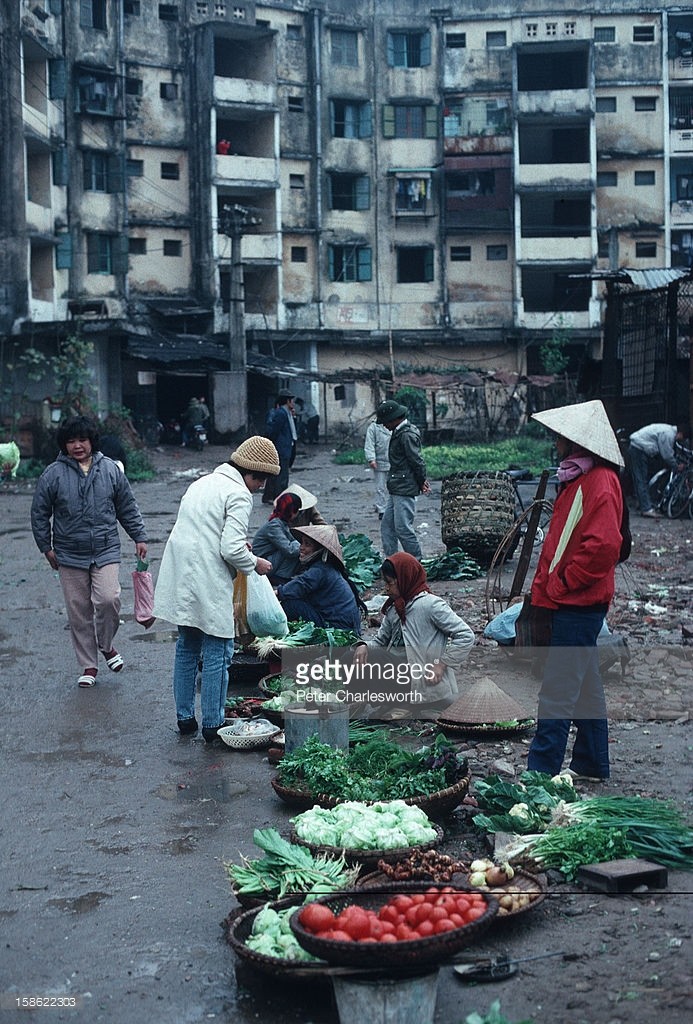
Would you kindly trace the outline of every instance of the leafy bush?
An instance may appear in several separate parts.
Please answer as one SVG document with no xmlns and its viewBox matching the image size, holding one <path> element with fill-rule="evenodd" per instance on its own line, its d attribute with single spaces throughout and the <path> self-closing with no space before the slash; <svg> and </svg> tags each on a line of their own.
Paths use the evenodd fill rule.
<svg viewBox="0 0 693 1024">
<path fill-rule="evenodd" d="M 21 460 L 17 469 L 16 479 L 33 479 L 38 478 L 46 467 L 46 463 L 39 459 L 32 458 Z"/>
<path fill-rule="evenodd" d="M 156 478 L 157 474 L 145 450 L 141 449 L 131 449 L 126 446 L 127 456 L 127 476 L 130 481 L 148 481 Z"/>
<path fill-rule="evenodd" d="M 546 439 L 521 436 L 497 442 L 480 444 L 441 445 L 422 448 L 422 454 L 426 463 L 429 479 L 438 480 L 453 473 L 467 471 L 499 471 L 515 466 L 528 469 L 536 476 L 553 462 L 552 446 Z M 363 449 L 352 449 L 336 454 L 335 461 L 339 464 L 365 464 Z"/>
</svg>

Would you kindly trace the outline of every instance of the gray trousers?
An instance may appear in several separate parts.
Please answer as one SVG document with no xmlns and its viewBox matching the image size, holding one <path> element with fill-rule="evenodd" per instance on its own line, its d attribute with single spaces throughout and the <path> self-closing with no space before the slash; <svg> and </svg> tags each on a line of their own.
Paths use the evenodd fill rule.
<svg viewBox="0 0 693 1024">
<path fill-rule="evenodd" d="M 416 496 L 390 495 L 388 498 L 381 524 L 381 535 L 384 553 L 386 557 L 397 552 L 399 543 L 403 550 L 421 560 L 421 548 L 413 524 L 416 507 Z"/>
<path fill-rule="evenodd" d="M 388 470 L 372 470 L 374 479 L 374 505 L 376 512 L 380 514 L 384 513 L 387 503 L 388 498 L 387 485 L 387 480 Z"/>
<path fill-rule="evenodd" d="M 120 625 L 121 592 L 119 580 L 119 563 L 112 563 L 99 568 L 92 566 L 88 570 L 61 566 L 59 570 L 73 646 L 78 663 L 82 668 L 98 667 L 98 651 L 109 653 L 113 646 L 113 639 Z"/>
</svg>

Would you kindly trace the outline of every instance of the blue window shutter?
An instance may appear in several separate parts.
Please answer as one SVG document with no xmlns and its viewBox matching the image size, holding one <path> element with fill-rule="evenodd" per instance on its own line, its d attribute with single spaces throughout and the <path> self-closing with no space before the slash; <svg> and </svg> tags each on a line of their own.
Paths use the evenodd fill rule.
<svg viewBox="0 0 693 1024">
<path fill-rule="evenodd" d="M 110 193 L 122 193 L 124 190 L 124 160 L 122 154 L 108 154 L 107 181 L 107 191 Z"/>
<path fill-rule="evenodd" d="M 93 27 L 92 14 L 92 0 L 80 0 L 80 26 L 85 27 Z"/>
<path fill-rule="evenodd" d="M 366 102 L 361 105 L 360 110 L 359 133 L 359 138 L 367 138 L 372 136 L 372 110 L 370 102 Z"/>
<path fill-rule="evenodd" d="M 394 37 L 392 33 L 387 33 L 387 60 L 388 66 L 395 66 L 395 42 Z"/>
<path fill-rule="evenodd" d="M 54 100 L 65 99 L 67 94 L 67 66 L 66 62 L 62 57 L 48 60 L 49 78 L 49 99 Z"/>
<path fill-rule="evenodd" d="M 371 247 L 361 247 L 357 249 L 358 267 L 357 280 L 362 281 L 370 281 L 372 276 L 371 265 Z"/>
<path fill-rule="evenodd" d="M 383 107 L 383 137 L 388 138 L 395 138 L 395 107 L 391 104 L 385 104 Z"/>
<path fill-rule="evenodd" d="M 67 186 L 69 170 L 67 146 L 61 146 L 52 153 L 53 177 L 53 185 L 61 187 Z"/>
<path fill-rule="evenodd" d="M 62 13 L 62 0 L 49 0 L 49 9 L 52 14 L 58 16 Z"/>
<path fill-rule="evenodd" d="M 122 234 L 111 238 L 112 270 L 112 274 L 122 274 L 127 273 L 128 267 L 128 255 L 129 241 L 126 235 Z"/>
<path fill-rule="evenodd" d="M 370 208 L 370 178 L 364 175 L 357 178 L 355 184 L 355 210 L 366 210 Z"/>
<path fill-rule="evenodd" d="M 431 35 L 429 32 L 425 32 L 422 36 L 420 42 L 420 66 L 430 66 L 431 62 Z"/>
<path fill-rule="evenodd" d="M 335 260 L 334 247 L 329 245 L 328 250 L 328 263 L 329 279 L 334 282 L 335 279 Z"/>
<path fill-rule="evenodd" d="M 438 107 L 433 105 L 425 107 L 425 125 L 424 138 L 438 138 Z"/>
<path fill-rule="evenodd" d="M 73 246 L 72 235 L 70 231 L 57 233 L 58 242 L 55 251 L 55 266 L 57 270 L 64 269 L 71 269 L 72 265 Z"/>
<path fill-rule="evenodd" d="M 432 248 L 425 249 L 424 260 L 424 280 L 431 283 L 434 279 L 434 252 Z"/>
<path fill-rule="evenodd" d="M 331 100 L 329 104 L 330 118 L 330 132 L 331 136 L 335 136 L 335 106 L 334 101 Z"/>
</svg>

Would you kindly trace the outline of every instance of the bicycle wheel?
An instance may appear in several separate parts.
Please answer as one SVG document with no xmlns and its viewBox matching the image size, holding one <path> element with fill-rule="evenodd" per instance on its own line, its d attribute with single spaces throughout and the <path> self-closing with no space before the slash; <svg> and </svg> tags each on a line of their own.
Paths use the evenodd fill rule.
<svg viewBox="0 0 693 1024">
<path fill-rule="evenodd" d="M 648 481 L 648 491 L 652 506 L 656 509 L 660 508 L 664 495 L 665 490 L 671 477 L 671 470 L 667 469 L 661 469 Z"/>
<path fill-rule="evenodd" d="M 669 518 L 674 519 L 680 517 L 685 511 L 689 501 L 691 490 L 687 474 L 681 474 L 680 478 L 674 482 L 670 496 L 666 504 L 666 514 Z"/>
</svg>

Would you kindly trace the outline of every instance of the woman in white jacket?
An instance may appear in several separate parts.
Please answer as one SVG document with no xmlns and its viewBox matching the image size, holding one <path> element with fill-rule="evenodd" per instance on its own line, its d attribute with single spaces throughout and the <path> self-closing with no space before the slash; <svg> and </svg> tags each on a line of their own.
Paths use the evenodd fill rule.
<svg viewBox="0 0 693 1024">
<path fill-rule="evenodd" d="M 403 659 L 411 666 L 421 666 L 422 670 L 412 677 L 414 687 L 425 700 L 411 705 L 412 717 L 416 717 L 416 709 L 425 703 L 427 707 L 447 706 L 458 693 L 455 669 L 461 666 L 474 642 L 474 633 L 465 621 L 455 614 L 447 603 L 429 590 L 425 571 L 420 562 L 409 553 L 399 552 L 386 558 L 381 570 L 388 598 L 383 608 L 384 618 L 375 638 L 356 648 L 355 662 L 366 663 L 370 652 L 382 662 L 385 650 L 398 660 Z"/>
<path fill-rule="evenodd" d="M 195 713 L 196 676 L 198 664 L 202 659 L 201 711 L 203 738 L 210 743 L 216 741 L 218 728 L 224 725 L 224 710 L 228 685 L 228 672 L 234 645 L 233 581 L 237 572 L 268 575 L 272 568 L 271 562 L 255 556 L 247 546 L 247 533 L 253 494 L 262 489 L 268 477 L 279 474 L 279 459 L 274 445 L 266 438 L 254 436 L 241 443 L 228 461 L 192 484 L 183 496 L 175 524 L 167 542 L 156 584 L 154 614 L 178 626 L 173 682 L 179 732 L 184 735 L 194 734 L 199 729 Z"/>
</svg>

